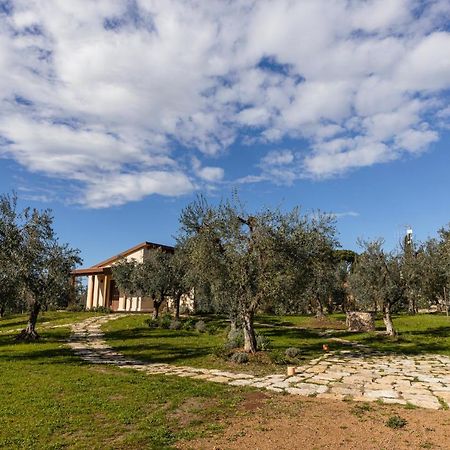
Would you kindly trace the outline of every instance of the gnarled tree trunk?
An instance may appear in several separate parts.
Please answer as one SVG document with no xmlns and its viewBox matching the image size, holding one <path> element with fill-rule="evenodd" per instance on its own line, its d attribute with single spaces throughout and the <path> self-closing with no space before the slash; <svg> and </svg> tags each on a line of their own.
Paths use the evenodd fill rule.
<svg viewBox="0 0 450 450">
<path fill-rule="evenodd" d="M 1 305 L 0 308 L 0 318 L 4 318 L 3 317 L 5 313 L 5 309 L 4 305 Z"/>
<path fill-rule="evenodd" d="M 160 297 L 158 300 L 156 296 L 153 296 L 153 310 L 152 317 L 153 319 L 157 319 L 159 316 L 159 309 L 164 300 L 164 293 L 162 292 L 160 293 Z"/>
<path fill-rule="evenodd" d="M 244 341 L 244 351 L 252 353 L 257 353 L 257 343 L 254 329 L 253 320 L 253 312 L 246 312 L 243 317 L 243 322 L 242 327 L 243 325 Z"/>
<path fill-rule="evenodd" d="M 320 319 L 324 318 L 325 317 L 323 305 L 321 299 L 318 297 L 316 297 L 316 317 Z"/>
<path fill-rule="evenodd" d="M 178 319 L 180 318 L 180 305 L 182 293 L 180 292 L 179 291 L 176 295 L 175 300 L 175 318 Z"/>
<path fill-rule="evenodd" d="M 390 336 L 395 337 L 396 335 L 396 331 L 395 331 L 391 316 L 391 306 L 388 302 L 383 305 L 383 319 L 386 329 L 386 333 Z"/>
<path fill-rule="evenodd" d="M 29 319 L 26 328 L 22 330 L 16 339 L 23 341 L 33 341 L 39 339 L 39 336 L 35 329 L 37 321 L 38 316 L 41 309 L 41 304 L 35 300 L 31 306 Z"/>
</svg>

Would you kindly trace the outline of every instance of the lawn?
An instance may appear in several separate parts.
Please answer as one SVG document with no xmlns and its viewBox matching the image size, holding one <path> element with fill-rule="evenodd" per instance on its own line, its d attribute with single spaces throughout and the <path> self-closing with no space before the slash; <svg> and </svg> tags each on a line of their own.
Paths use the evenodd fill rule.
<svg viewBox="0 0 450 450">
<path fill-rule="evenodd" d="M 15 343 L 13 339 L 15 332 L 8 331 L 21 327 L 26 319 L 23 315 L 0 320 L 3 332 L 0 336 L 0 369 L 1 377 L 0 400 L 0 448 L 47 449 L 72 448 L 76 449 L 171 448 L 178 440 L 213 435 L 221 430 L 220 420 L 232 414 L 245 397 L 248 390 L 182 378 L 162 376 L 149 376 L 130 370 L 122 370 L 112 367 L 90 365 L 83 362 L 64 344 L 70 332 L 68 328 L 40 328 L 41 339 L 38 343 L 24 344 Z M 42 322 L 50 321 L 48 325 L 66 323 L 87 318 L 91 314 L 79 313 L 48 313 L 42 318 Z"/>
<path fill-rule="evenodd" d="M 153 375 L 107 366 L 96 366 L 84 363 L 65 344 L 70 332 L 68 327 L 50 328 L 91 317 L 92 313 L 64 313 L 50 312 L 43 315 L 38 328 L 42 338 L 38 343 L 22 344 L 14 342 L 15 330 L 22 327 L 27 319 L 22 315 L 0 320 L 0 366 L 1 379 L 0 400 L 0 448 L 45 449 L 73 448 L 78 449 L 138 449 L 142 448 L 169 449 L 179 445 L 190 447 L 189 441 L 215 443 L 225 429 L 228 434 L 232 428 L 254 416 L 259 422 L 279 406 L 281 416 L 306 401 L 297 398 L 284 402 L 285 396 L 276 396 L 246 389 L 185 378 Z M 225 340 L 226 321 L 221 318 L 204 317 L 213 333 L 198 333 L 194 331 L 150 329 L 145 322 L 147 315 L 138 314 L 118 319 L 105 325 L 109 343 L 135 358 L 208 367 L 225 367 L 235 370 L 284 371 L 285 367 L 276 365 L 268 358 L 238 368 L 210 353 Z M 336 335 L 361 342 L 378 349 L 413 353 L 434 352 L 450 354 L 450 319 L 440 315 L 402 316 L 393 318 L 401 336 L 395 341 L 376 334 L 348 333 L 344 330 L 337 331 Z M 305 360 L 321 353 L 322 342 L 329 342 L 333 349 L 339 345 L 318 333 L 328 328 L 342 328 L 343 315 L 336 315 L 323 322 L 307 317 L 260 316 L 257 320 L 259 331 L 270 338 L 275 352 L 282 352 L 287 346 L 301 347 Z M 311 407 L 321 408 L 320 417 L 324 416 L 329 406 L 310 398 Z M 339 402 L 334 415 L 341 415 L 354 406 Z M 260 405 L 264 412 L 255 413 L 254 393 L 263 396 Z M 295 425 L 301 435 L 311 428 L 299 419 Z M 380 417 L 373 425 L 379 428 L 386 419 Z M 435 423 L 431 412 L 419 413 Z M 245 431 L 236 428 L 231 439 Z M 290 424 L 294 418 L 285 418 Z M 261 439 L 270 439 L 265 434 Z"/>
<path fill-rule="evenodd" d="M 355 341 L 377 350 L 390 352 L 414 354 L 425 353 L 437 353 L 450 355 L 450 318 L 440 315 L 394 316 L 394 323 L 399 332 L 398 338 L 392 339 L 380 333 L 383 329 L 383 321 L 377 320 L 377 333 L 348 333 L 345 328 L 345 316 L 341 314 L 332 315 L 322 321 L 308 316 L 281 316 L 261 315 L 255 319 L 257 331 L 267 337 L 271 344 L 271 351 L 263 352 L 252 358 L 248 364 L 239 365 L 230 361 L 218 351 L 226 341 L 227 323 L 223 318 L 211 317 L 200 317 L 212 331 L 200 334 L 194 330 L 174 330 L 149 328 L 145 321 L 148 316 L 136 314 L 108 323 L 103 327 L 108 343 L 121 352 L 133 358 L 145 361 L 247 372 L 258 374 L 280 372 L 284 372 L 286 364 L 296 362 L 301 363 L 323 354 L 322 345 L 327 343 L 332 351 L 348 348 L 348 345 L 334 341 L 336 337 L 350 341 Z M 302 351 L 297 361 L 285 360 L 284 351 L 289 347 L 297 347 Z"/>
<path fill-rule="evenodd" d="M 450 356 L 450 318 L 445 315 L 437 314 L 420 314 L 413 316 L 403 314 L 394 316 L 394 324 L 399 333 L 399 337 L 392 339 L 380 333 L 352 333 L 342 334 L 341 337 L 350 340 L 361 342 L 360 343 L 381 351 L 408 354 L 416 354 L 433 353 L 446 355 Z M 384 330 L 383 321 L 379 319 L 376 323 L 378 332 Z"/>
<path fill-rule="evenodd" d="M 202 316 L 197 319 L 205 321 L 210 332 L 200 333 L 195 330 L 175 330 L 155 328 L 151 328 L 145 323 L 148 316 L 141 314 L 135 314 L 110 322 L 103 326 L 107 342 L 117 350 L 133 358 L 144 361 L 246 372 L 258 374 L 281 372 L 285 371 L 285 362 L 284 350 L 289 347 L 297 347 L 301 349 L 301 355 L 293 363 L 300 363 L 323 354 L 322 345 L 330 339 L 319 334 L 325 328 L 331 324 L 342 327 L 342 323 L 334 319 L 326 321 L 322 329 L 316 328 L 316 320 L 306 317 L 297 317 L 292 321 L 285 317 L 264 316 L 258 317 L 256 329 L 259 334 L 263 335 L 269 339 L 271 346 L 271 352 L 262 352 L 252 357 L 249 364 L 235 364 L 221 354 L 221 350 L 226 340 L 228 323 L 222 317 Z M 334 349 L 343 348 L 342 344 L 334 343 Z"/>
</svg>

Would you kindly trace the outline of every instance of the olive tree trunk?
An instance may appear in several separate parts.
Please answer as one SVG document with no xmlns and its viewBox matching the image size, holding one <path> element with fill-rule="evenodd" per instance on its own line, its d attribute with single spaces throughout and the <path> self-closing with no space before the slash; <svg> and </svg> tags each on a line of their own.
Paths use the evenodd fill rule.
<svg viewBox="0 0 450 450">
<path fill-rule="evenodd" d="M 243 322 L 242 327 L 243 325 L 244 343 L 244 351 L 252 353 L 257 353 L 257 344 L 253 321 L 253 312 L 246 312 L 243 317 Z"/>
<path fill-rule="evenodd" d="M 17 340 L 26 341 L 33 341 L 39 339 L 39 336 L 35 329 L 37 321 L 38 316 L 41 309 L 41 303 L 36 301 L 31 305 L 30 314 L 26 328 L 22 330 L 18 336 L 17 335 Z"/>
<path fill-rule="evenodd" d="M 5 313 L 5 309 L 4 305 L 1 305 L 0 308 L 0 318 L 3 318 Z"/>
<path fill-rule="evenodd" d="M 318 296 L 316 299 L 316 317 L 320 319 L 324 318 L 325 317 L 323 305 L 321 300 Z"/>
<path fill-rule="evenodd" d="M 157 319 L 159 316 L 159 311 L 160 307 L 164 300 L 164 292 L 161 292 L 160 294 L 160 298 L 158 299 L 155 294 L 155 296 L 153 296 L 153 312 L 152 317 L 153 319 Z"/>
<path fill-rule="evenodd" d="M 175 319 L 179 319 L 180 317 L 180 306 L 182 293 L 180 292 L 178 292 L 175 297 Z"/>
<path fill-rule="evenodd" d="M 383 307 L 383 319 L 386 329 L 387 336 L 388 335 L 394 337 L 396 336 L 396 331 L 395 331 L 391 315 L 391 307 L 390 303 L 386 303 Z"/>
</svg>

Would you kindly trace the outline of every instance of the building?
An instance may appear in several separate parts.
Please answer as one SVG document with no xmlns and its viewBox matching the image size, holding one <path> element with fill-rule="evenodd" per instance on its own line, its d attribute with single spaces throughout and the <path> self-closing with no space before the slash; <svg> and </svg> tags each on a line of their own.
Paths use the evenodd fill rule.
<svg viewBox="0 0 450 450">
<path fill-rule="evenodd" d="M 72 278 L 83 277 L 88 277 L 87 292 L 86 309 L 91 309 L 99 307 L 107 307 L 114 311 L 136 311 L 151 312 L 153 309 L 153 300 L 149 297 L 128 297 L 122 294 L 118 288 L 114 280 L 111 267 L 119 261 L 125 259 L 139 262 L 143 262 L 150 251 L 160 249 L 169 253 L 174 253 L 174 247 L 148 242 L 143 242 L 115 256 L 109 258 L 91 267 L 84 269 L 77 269 L 72 271 Z M 184 295 L 182 299 L 182 307 L 185 309 L 192 309 L 193 299 L 191 295 Z M 172 299 L 168 299 L 169 306 Z"/>
</svg>

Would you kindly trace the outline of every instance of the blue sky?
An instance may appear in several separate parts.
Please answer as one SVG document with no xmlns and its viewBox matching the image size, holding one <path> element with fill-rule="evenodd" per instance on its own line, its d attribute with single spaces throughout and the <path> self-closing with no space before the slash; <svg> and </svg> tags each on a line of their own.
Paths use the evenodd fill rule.
<svg viewBox="0 0 450 450">
<path fill-rule="evenodd" d="M 53 0 L 0 1 L 0 192 L 18 191 L 23 204 L 53 209 L 60 238 L 81 249 L 86 266 L 145 240 L 171 244 L 177 230 L 179 211 L 201 191 L 215 203 L 236 187 L 250 209 L 273 205 L 288 209 L 300 204 L 305 212 L 317 209 L 336 214 L 342 246 L 356 249 L 356 237 L 385 237 L 388 247 L 394 247 L 408 224 L 412 226 L 418 239 L 425 238 L 450 221 L 449 183 L 450 91 L 450 1 L 371 0 L 356 2 L 340 0 L 195 2 L 130 0 L 69 2 Z"/>
</svg>

